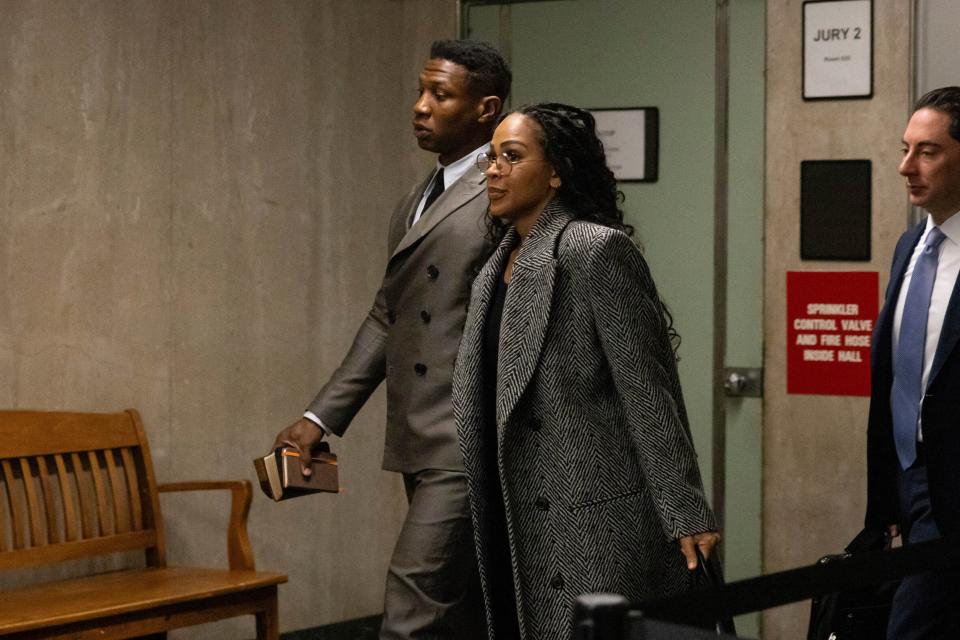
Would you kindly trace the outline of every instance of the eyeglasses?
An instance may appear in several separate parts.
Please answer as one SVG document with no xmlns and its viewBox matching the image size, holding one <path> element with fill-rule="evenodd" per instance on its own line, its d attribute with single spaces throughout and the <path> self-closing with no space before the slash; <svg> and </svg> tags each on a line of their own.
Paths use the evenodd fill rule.
<svg viewBox="0 0 960 640">
<path fill-rule="evenodd" d="M 495 165 L 501 176 L 508 176 L 512 171 L 513 166 L 523 161 L 518 158 L 512 158 L 508 156 L 507 151 L 497 155 L 490 153 L 482 153 L 477 156 L 476 163 L 477 168 L 484 173 L 489 169 L 491 165 Z M 506 161 L 501 164 L 501 160 Z"/>
</svg>

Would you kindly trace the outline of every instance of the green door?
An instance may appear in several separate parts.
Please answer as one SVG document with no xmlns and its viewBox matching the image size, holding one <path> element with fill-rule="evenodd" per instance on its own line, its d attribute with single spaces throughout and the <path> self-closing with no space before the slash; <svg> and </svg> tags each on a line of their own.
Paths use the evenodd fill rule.
<svg viewBox="0 0 960 640">
<path fill-rule="evenodd" d="M 620 183 L 626 198 L 624 209 L 682 338 L 679 369 L 705 483 L 723 520 L 725 568 L 728 580 L 760 574 L 761 444 L 761 398 L 751 397 L 726 398 L 723 391 L 724 367 L 760 367 L 762 363 L 762 253 L 765 0 L 547 0 L 514 3 L 462 2 L 464 36 L 492 43 L 510 59 L 514 74 L 512 105 L 553 100 L 590 108 L 658 107 L 659 113 L 659 179 L 652 183 Z M 758 636 L 758 615 L 737 620 L 741 635 Z M 717 110 L 717 96 L 728 90 L 728 108 Z"/>
</svg>

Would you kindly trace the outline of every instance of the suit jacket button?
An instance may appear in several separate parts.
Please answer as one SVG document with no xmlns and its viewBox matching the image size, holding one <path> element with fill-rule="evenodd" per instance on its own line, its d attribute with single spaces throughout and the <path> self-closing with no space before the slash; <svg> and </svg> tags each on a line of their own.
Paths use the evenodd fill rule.
<svg viewBox="0 0 960 640">
<path fill-rule="evenodd" d="M 561 573 L 558 572 L 550 581 L 550 585 L 553 589 L 558 590 L 563 589 L 564 585 L 564 579 Z"/>
<path fill-rule="evenodd" d="M 416 363 L 414 366 L 414 370 L 417 376 L 424 376 L 427 371 L 427 366 L 422 363 Z"/>
<path fill-rule="evenodd" d="M 431 264 L 426 268 L 427 275 L 429 279 L 434 280 L 438 278 L 439 272 L 438 268 L 435 265 Z"/>
<path fill-rule="evenodd" d="M 529 422 L 529 426 L 530 430 L 536 432 L 540 431 L 541 427 L 541 426 L 540 422 L 536 419 L 531 419 Z"/>
<path fill-rule="evenodd" d="M 538 510 L 545 511 L 549 510 L 550 506 L 549 500 L 543 497 L 539 497 L 535 502 L 535 505 Z"/>
<path fill-rule="evenodd" d="M 391 325 L 395 323 L 396 321 L 396 313 L 392 310 L 388 310 L 387 313 L 387 317 L 388 321 Z"/>
<path fill-rule="evenodd" d="M 427 311 L 423 309 L 420 313 L 420 316 L 422 320 L 425 324 L 430 322 L 431 318 L 431 314 Z"/>
</svg>

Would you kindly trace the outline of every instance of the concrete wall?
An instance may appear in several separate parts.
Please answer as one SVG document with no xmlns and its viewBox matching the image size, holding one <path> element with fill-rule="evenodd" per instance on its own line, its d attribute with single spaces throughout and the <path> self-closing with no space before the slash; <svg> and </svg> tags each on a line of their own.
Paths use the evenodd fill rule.
<svg viewBox="0 0 960 640">
<path fill-rule="evenodd" d="M 385 222 L 393 203 L 433 159 L 417 150 L 408 126 L 418 70 L 433 38 L 456 35 L 455 0 L 272 1 L 114 1 L 4 0 L 0 25 L 0 368 L 0 407 L 106 411 L 135 406 L 143 413 L 160 481 L 254 477 L 251 459 L 266 452 L 277 430 L 294 420 L 342 356 L 376 291 L 385 261 Z M 347 493 L 274 504 L 256 495 L 249 522 L 259 568 L 287 571 L 291 583 L 281 589 L 282 628 L 295 629 L 380 612 L 384 569 L 405 507 L 399 478 L 380 470 L 384 397 L 379 391 L 358 417 L 348 437 L 335 443 Z M 164 496 L 171 563 L 225 564 L 226 496 Z M 253 636 L 252 623 L 227 622 L 176 637 L 233 638 Z"/>
<path fill-rule="evenodd" d="M 917 56 L 915 86 L 915 95 L 920 96 L 928 91 L 939 87 L 957 85 L 960 81 L 960 52 L 955 45 L 956 24 L 960 24 L 960 4 L 953 0 L 915 0 L 917 5 L 916 26 L 916 44 Z"/>
<path fill-rule="evenodd" d="M 910 75 L 910 3 L 897 0 L 874 1 L 874 96 L 871 100 L 802 101 L 802 0 L 772 0 L 768 3 L 765 265 L 764 536 L 764 571 L 771 572 L 814 562 L 823 554 L 839 552 L 861 528 L 865 506 L 865 439 L 868 398 L 786 395 L 786 324 L 785 273 L 789 270 L 836 270 L 877 271 L 885 288 L 894 244 L 907 225 L 907 198 L 896 168 L 899 161 L 899 141 L 909 113 Z M 873 162 L 872 260 L 864 263 L 802 262 L 799 257 L 799 180 L 801 159 L 867 158 Z M 764 621 L 764 640 L 804 638 L 810 606 L 805 603 L 767 612 Z"/>
</svg>

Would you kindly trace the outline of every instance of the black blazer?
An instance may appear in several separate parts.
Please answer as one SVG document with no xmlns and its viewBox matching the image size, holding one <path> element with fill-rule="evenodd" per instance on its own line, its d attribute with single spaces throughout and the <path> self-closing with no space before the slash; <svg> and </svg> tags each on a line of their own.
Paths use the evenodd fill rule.
<svg viewBox="0 0 960 640">
<path fill-rule="evenodd" d="M 930 375 L 921 413 L 932 510 L 940 531 L 944 535 L 960 531 L 960 347 L 960 277 L 953 288 Z M 865 525 L 870 528 L 883 528 L 890 524 L 901 523 L 897 487 L 897 459 L 893 437 L 890 395 L 893 377 L 892 348 L 893 317 L 903 278 L 912 253 L 925 228 L 926 220 L 902 235 L 895 249 L 890 280 L 885 295 L 884 305 L 879 315 L 873 336 L 871 361 L 872 387 L 868 427 L 868 498 Z"/>
</svg>

